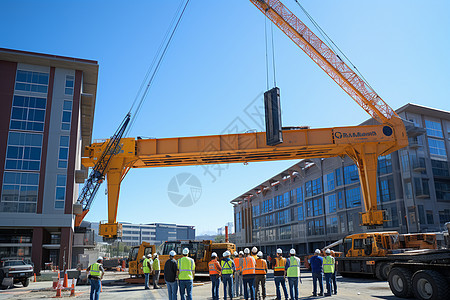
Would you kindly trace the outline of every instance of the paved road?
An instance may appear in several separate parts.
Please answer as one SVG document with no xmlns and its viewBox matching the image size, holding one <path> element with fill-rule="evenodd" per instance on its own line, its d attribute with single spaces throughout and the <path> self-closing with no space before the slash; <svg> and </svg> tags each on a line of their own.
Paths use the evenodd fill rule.
<svg viewBox="0 0 450 300">
<path fill-rule="evenodd" d="M 383 282 L 372 279 L 350 278 L 344 278 L 338 277 L 338 294 L 324 299 L 347 300 L 357 299 L 361 300 L 365 299 L 392 300 L 401 299 L 392 295 L 387 282 Z M 124 273 L 118 273 L 108 272 L 105 277 L 103 291 L 99 299 L 168 299 L 167 294 L 167 289 L 164 287 L 158 290 L 145 290 L 140 286 L 127 284 L 116 281 L 128 276 Z M 52 282 L 38 282 L 30 284 L 27 288 L 23 288 L 20 284 L 11 289 L 0 291 L 0 300 L 7 299 L 26 299 L 49 298 L 55 296 L 55 292 L 50 289 Z M 305 271 L 301 274 L 303 283 L 299 287 L 300 299 L 320 299 L 325 297 L 313 297 L 311 293 L 312 291 L 312 284 L 311 273 Z M 211 299 L 211 285 L 209 281 L 202 283 L 197 283 L 193 290 L 194 299 L 197 300 Z M 76 286 L 76 299 L 89 299 L 89 286 Z M 266 286 L 267 290 L 267 299 L 275 299 L 275 288 L 273 279 L 270 273 Z M 63 297 L 69 297 L 70 291 L 63 292 Z M 223 297 L 223 287 L 221 284 L 220 289 L 220 296 Z"/>
</svg>

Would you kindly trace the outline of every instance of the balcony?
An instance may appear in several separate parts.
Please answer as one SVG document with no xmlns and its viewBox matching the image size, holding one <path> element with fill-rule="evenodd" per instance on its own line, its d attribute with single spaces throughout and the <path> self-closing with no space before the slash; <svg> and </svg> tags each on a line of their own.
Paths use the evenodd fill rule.
<svg viewBox="0 0 450 300">
<path fill-rule="evenodd" d="M 413 160 L 412 164 L 412 168 L 414 172 L 416 172 L 420 173 L 426 171 L 426 167 L 425 160 L 424 158 L 418 158 L 420 159 Z"/>
</svg>

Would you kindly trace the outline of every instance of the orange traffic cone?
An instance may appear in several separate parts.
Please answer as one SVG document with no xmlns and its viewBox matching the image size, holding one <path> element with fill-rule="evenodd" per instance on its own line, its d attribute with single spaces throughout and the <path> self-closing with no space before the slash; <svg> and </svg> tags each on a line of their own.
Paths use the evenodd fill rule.
<svg viewBox="0 0 450 300">
<path fill-rule="evenodd" d="M 66 288 L 68 287 L 68 279 L 67 270 L 64 275 L 64 278 L 63 287 Z"/>
<path fill-rule="evenodd" d="M 34 273 L 34 282 L 37 282 L 36 275 L 36 273 Z"/>
<path fill-rule="evenodd" d="M 75 296 L 75 288 L 74 281 L 72 281 L 72 286 L 70 296 Z"/>
<path fill-rule="evenodd" d="M 56 295 L 55 298 L 59 298 L 62 297 L 61 294 L 61 286 L 58 284 L 56 291 Z"/>
</svg>

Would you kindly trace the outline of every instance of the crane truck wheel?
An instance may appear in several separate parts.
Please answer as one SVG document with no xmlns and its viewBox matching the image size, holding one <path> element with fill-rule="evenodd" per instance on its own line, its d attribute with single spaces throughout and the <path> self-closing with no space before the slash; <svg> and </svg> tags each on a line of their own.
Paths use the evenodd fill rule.
<svg viewBox="0 0 450 300">
<path fill-rule="evenodd" d="M 390 288 L 393 294 L 398 297 L 403 298 L 408 298 L 413 295 L 412 280 L 411 281 L 412 276 L 412 272 L 407 269 L 395 267 L 390 270 L 388 277 L 388 280 Z"/>
<path fill-rule="evenodd" d="M 448 284 L 445 278 L 438 272 L 431 270 L 421 270 L 414 273 L 412 280 L 414 290 L 414 294 L 418 299 L 423 300 L 431 300 L 446 299 L 448 296 Z"/>
<path fill-rule="evenodd" d="M 389 263 L 385 262 L 378 262 L 375 268 L 375 272 L 376 276 L 379 280 L 385 281 L 389 278 L 388 277 L 390 267 Z"/>
</svg>

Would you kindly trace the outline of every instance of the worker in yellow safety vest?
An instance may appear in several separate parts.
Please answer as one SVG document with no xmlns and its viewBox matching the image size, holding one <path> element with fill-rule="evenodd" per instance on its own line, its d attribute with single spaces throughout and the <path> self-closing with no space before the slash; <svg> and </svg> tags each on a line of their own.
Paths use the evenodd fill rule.
<svg viewBox="0 0 450 300">
<path fill-rule="evenodd" d="M 233 260 L 229 259 L 231 254 L 228 250 L 223 253 L 223 258 L 221 262 L 222 273 L 222 278 L 224 289 L 224 299 L 226 300 L 227 298 L 227 286 L 228 288 L 228 295 L 231 300 L 233 297 L 233 274 L 235 270 L 235 266 Z"/>
<path fill-rule="evenodd" d="M 158 254 L 155 252 L 153 255 L 152 270 L 153 278 L 153 288 L 155 289 L 159 289 L 160 287 L 158 286 L 160 274 L 160 268 L 161 270 L 160 263 L 160 262 Z"/>
<path fill-rule="evenodd" d="M 275 258 L 274 273 L 274 282 L 275 280 L 277 299 L 281 300 L 281 296 L 280 285 L 282 287 L 285 299 L 289 299 L 285 281 L 286 272 L 285 268 L 286 264 L 286 260 L 282 255 L 282 249 L 278 248 L 277 251 L 277 257 Z"/>
<path fill-rule="evenodd" d="M 152 270 L 151 261 L 151 254 L 147 254 L 149 255 L 146 257 L 144 255 L 143 268 L 142 266 L 145 279 L 145 289 L 149 289 L 149 277 Z"/>
<path fill-rule="evenodd" d="M 102 265 L 103 261 L 103 257 L 99 257 L 96 263 L 94 263 L 87 268 L 87 272 L 89 272 L 89 276 L 88 277 L 90 280 L 91 285 L 90 296 L 90 300 L 98 300 L 101 288 L 101 281 L 105 273 Z"/>
<path fill-rule="evenodd" d="M 331 279 L 335 269 L 335 261 L 334 257 L 331 256 L 331 252 L 330 249 L 325 250 L 326 255 L 323 261 L 323 270 L 325 278 L 327 291 L 324 296 L 331 296 Z"/>
<path fill-rule="evenodd" d="M 298 283 L 300 276 L 300 259 L 295 256 L 296 252 L 295 249 L 291 249 L 290 252 L 290 256 L 288 260 L 287 261 L 285 268 L 287 272 L 287 276 L 288 280 L 290 297 L 291 300 L 298 300 Z"/>
<path fill-rule="evenodd" d="M 195 276 L 195 263 L 193 259 L 188 256 L 189 252 L 189 248 L 184 248 L 182 252 L 184 256 L 180 258 L 177 263 L 178 271 L 179 288 L 181 300 L 185 300 L 187 297 L 187 300 L 192 300 L 192 296 L 193 280 Z"/>
<path fill-rule="evenodd" d="M 266 280 L 266 276 L 268 268 L 267 263 L 265 259 L 263 259 L 263 254 L 260 250 L 257 254 L 257 257 L 255 271 L 255 293 L 256 299 L 265 299 L 266 297 L 266 286 L 265 288 Z M 261 286 L 262 298 L 261 296 L 259 286 L 260 284 Z"/>
</svg>

